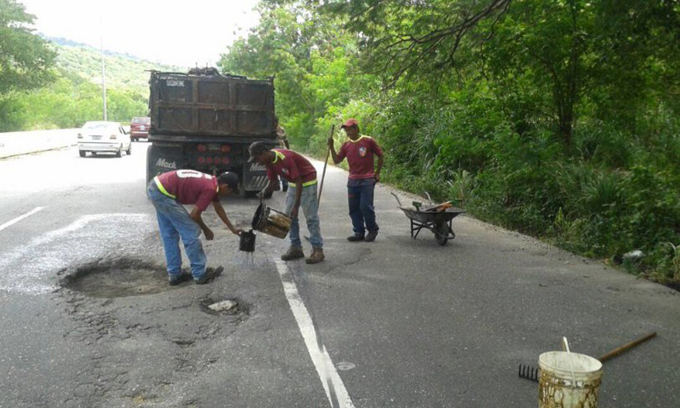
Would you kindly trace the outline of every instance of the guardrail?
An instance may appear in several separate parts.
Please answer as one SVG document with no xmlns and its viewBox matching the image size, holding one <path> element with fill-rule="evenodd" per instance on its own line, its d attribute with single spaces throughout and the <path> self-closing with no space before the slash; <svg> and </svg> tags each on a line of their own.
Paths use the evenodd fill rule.
<svg viewBox="0 0 680 408">
<path fill-rule="evenodd" d="M 77 144 L 77 133 L 79 129 L 59 129 L 57 130 L 47 130 L 16 132 L 0 133 L 0 158 L 4 158 L 21 155 L 73 146 Z"/>
</svg>

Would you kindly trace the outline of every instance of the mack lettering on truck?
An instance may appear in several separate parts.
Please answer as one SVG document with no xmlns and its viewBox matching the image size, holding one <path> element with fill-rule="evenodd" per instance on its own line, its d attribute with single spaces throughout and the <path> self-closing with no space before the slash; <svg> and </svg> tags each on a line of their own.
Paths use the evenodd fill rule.
<svg viewBox="0 0 680 408">
<path fill-rule="evenodd" d="M 266 167 L 257 163 L 252 163 L 249 170 L 251 172 L 257 172 L 266 171 Z"/>
<path fill-rule="evenodd" d="M 176 163 L 175 161 L 171 162 L 170 162 L 163 158 L 159 158 L 157 162 L 156 163 L 156 167 L 166 168 L 171 169 L 177 169 Z"/>
</svg>

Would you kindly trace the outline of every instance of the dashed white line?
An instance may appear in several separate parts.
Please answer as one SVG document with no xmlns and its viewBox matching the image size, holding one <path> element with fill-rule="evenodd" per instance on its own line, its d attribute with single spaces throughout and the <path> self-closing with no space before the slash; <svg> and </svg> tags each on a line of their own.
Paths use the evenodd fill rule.
<svg viewBox="0 0 680 408">
<path fill-rule="evenodd" d="M 0 226 L 0 231 L 4 230 L 10 226 L 15 224 L 20 221 L 44 209 L 44 207 L 36 207 L 36 208 L 32 210 L 27 213 L 16 218 L 1 225 Z"/>
<path fill-rule="evenodd" d="M 301 298 L 291 273 L 285 262 L 277 260 L 275 263 L 290 307 L 297 322 L 298 326 L 308 350 L 310 356 L 314 364 L 323 386 L 331 407 L 336 408 L 354 408 L 352 401 L 324 345 L 319 343 L 315 327 L 311 317 Z"/>
</svg>

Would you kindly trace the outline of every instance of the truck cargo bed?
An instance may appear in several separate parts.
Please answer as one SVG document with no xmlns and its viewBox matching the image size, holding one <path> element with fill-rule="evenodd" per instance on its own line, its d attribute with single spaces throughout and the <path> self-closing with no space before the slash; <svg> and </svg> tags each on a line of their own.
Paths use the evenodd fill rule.
<svg viewBox="0 0 680 408">
<path fill-rule="evenodd" d="M 228 136 L 252 138 L 274 138 L 276 125 L 274 111 L 274 89 L 273 80 L 250 80 L 244 77 L 226 75 L 222 76 L 215 70 L 204 74 L 151 72 L 149 105 L 151 121 L 150 135 L 207 136 Z"/>
</svg>

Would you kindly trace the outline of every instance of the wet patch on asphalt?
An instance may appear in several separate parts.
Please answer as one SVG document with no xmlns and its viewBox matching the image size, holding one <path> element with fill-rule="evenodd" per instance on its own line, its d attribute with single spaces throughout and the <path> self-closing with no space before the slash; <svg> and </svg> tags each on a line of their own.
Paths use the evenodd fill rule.
<svg viewBox="0 0 680 408">
<path fill-rule="evenodd" d="M 67 270 L 65 275 L 60 282 L 61 286 L 89 297 L 100 298 L 115 298 L 146 295 L 164 292 L 175 288 L 168 284 L 167 272 L 163 266 L 143 260 L 131 258 L 118 258 L 116 259 L 100 260 L 79 266 L 70 271 Z"/>
</svg>

